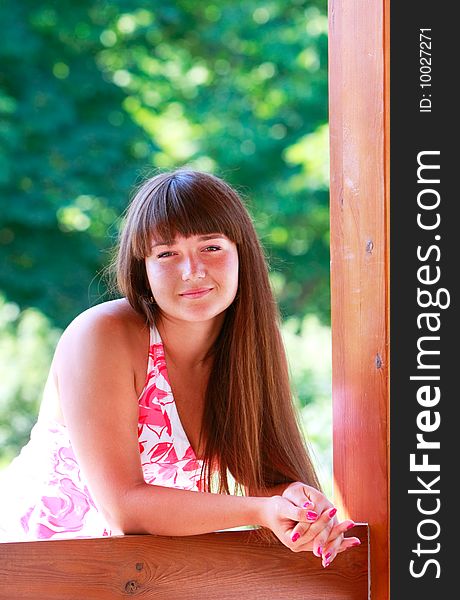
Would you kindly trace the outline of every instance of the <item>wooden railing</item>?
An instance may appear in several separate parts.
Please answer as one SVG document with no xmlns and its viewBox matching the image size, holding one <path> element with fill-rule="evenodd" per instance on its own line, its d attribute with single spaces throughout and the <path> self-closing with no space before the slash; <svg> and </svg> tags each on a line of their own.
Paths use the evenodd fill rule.
<svg viewBox="0 0 460 600">
<path fill-rule="evenodd" d="M 228 531 L 189 537 L 168 537 L 141 535 L 88 539 L 5 543 L 0 545 L 0 600 L 114 600 L 133 597 L 167 600 L 231 600 L 301 600 L 364 600 L 369 598 L 368 539 L 368 524 L 358 524 L 351 533 L 361 539 L 361 545 L 339 554 L 329 567 L 323 569 L 318 558 L 310 552 L 293 553 L 281 544 L 266 545 L 256 538 L 254 531 Z"/>
</svg>

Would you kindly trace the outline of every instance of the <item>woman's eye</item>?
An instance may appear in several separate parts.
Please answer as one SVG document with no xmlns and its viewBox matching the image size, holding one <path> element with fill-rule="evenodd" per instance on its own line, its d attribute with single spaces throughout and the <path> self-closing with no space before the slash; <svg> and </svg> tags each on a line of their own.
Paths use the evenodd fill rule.
<svg viewBox="0 0 460 600">
<path fill-rule="evenodd" d="M 157 258 L 164 258 L 172 255 L 172 252 L 170 251 L 165 251 L 167 252 L 163 252 L 157 255 Z"/>
<path fill-rule="evenodd" d="M 221 247 L 217 246 L 209 246 L 204 249 L 207 251 L 215 252 L 216 251 L 221 250 Z"/>
</svg>

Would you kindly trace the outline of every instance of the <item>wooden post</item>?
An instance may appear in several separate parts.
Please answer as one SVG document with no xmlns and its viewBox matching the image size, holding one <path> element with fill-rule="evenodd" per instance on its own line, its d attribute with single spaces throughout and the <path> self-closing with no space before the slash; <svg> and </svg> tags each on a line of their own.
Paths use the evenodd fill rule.
<svg viewBox="0 0 460 600">
<path fill-rule="evenodd" d="M 331 182 L 331 264 L 334 474 L 334 495 L 342 515 L 370 523 L 370 571 L 372 600 L 387 600 L 389 596 L 389 476 L 389 240 L 388 221 L 389 155 L 388 22 L 389 0 L 329 0 L 329 43 Z"/>
</svg>

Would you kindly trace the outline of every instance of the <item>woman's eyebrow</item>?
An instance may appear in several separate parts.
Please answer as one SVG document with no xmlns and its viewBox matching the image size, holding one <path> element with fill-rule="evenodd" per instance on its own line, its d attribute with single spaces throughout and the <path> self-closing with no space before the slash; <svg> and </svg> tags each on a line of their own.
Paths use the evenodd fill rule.
<svg viewBox="0 0 460 600">
<path fill-rule="evenodd" d="M 169 241 L 158 241 L 152 244 L 152 248 L 154 248 L 158 246 L 164 246 L 162 245 L 168 246 L 173 245 L 175 241 L 173 240 Z"/>
<path fill-rule="evenodd" d="M 209 234 L 198 237 L 199 241 L 203 241 L 211 239 L 225 239 L 225 237 L 221 234 L 215 233 L 217 234 Z"/>
</svg>

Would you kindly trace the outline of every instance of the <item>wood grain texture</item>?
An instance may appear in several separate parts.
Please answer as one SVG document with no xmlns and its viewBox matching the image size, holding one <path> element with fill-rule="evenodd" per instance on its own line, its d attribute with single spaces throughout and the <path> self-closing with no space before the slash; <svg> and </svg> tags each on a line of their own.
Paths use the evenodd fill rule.
<svg viewBox="0 0 460 600">
<path fill-rule="evenodd" d="M 89 539 L 11 543 L 0 544 L 0 600 L 114 600 L 133 597 L 145 599 L 178 600 L 229 599 L 248 600 L 308 600 L 312 599 L 365 600 L 368 596 L 368 524 L 359 524 L 351 531 L 361 539 L 362 544 L 341 554 L 325 569 L 311 552 L 294 553 L 279 543 L 268 546 L 257 540 L 253 531 L 232 531 L 189 537 L 131 536 Z"/>
<path fill-rule="evenodd" d="M 389 594 L 388 539 L 389 513 L 389 326 L 388 137 L 389 106 L 388 101 L 388 0 L 329 0 L 329 49 L 331 181 L 331 291 L 332 327 L 334 483 L 341 515 L 369 522 L 371 539 L 371 592 L 373 600 L 387 600 Z"/>
</svg>

